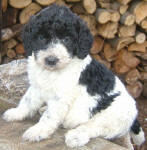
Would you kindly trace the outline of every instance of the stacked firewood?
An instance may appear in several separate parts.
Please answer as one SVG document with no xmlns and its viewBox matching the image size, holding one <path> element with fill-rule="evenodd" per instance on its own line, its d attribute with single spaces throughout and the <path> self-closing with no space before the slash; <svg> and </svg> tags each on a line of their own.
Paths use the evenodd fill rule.
<svg viewBox="0 0 147 150">
<path fill-rule="evenodd" d="M 21 33 L 21 29 L 24 24 L 27 23 L 30 17 L 38 12 L 45 7 L 53 3 L 56 3 L 60 5 L 65 5 L 71 9 L 75 13 L 81 17 L 82 19 L 86 21 L 94 37 L 94 41 L 93 46 L 91 50 L 91 55 L 97 60 L 104 64 L 110 69 L 119 75 L 126 84 L 127 89 L 133 96 L 135 98 L 139 97 L 141 94 L 145 97 L 147 97 L 147 35 L 147 0 L 2 0 L 2 49 L 0 52 L 0 63 L 6 63 L 14 59 L 25 58 L 25 52 L 22 44 Z"/>
</svg>

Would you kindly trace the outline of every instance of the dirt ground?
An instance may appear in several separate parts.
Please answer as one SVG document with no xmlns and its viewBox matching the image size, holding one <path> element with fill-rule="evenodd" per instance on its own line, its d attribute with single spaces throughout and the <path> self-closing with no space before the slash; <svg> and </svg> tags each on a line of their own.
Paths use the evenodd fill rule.
<svg viewBox="0 0 147 150">
<path fill-rule="evenodd" d="M 138 118 L 141 125 L 142 126 L 145 133 L 146 141 L 140 148 L 137 148 L 136 146 L 135 150 L 147 150 L 147 99 L 141 98 L 140 98 L 136 100 L 137 102 L 137 106 L 139 110 L 139 118 Z"/>
</svg>

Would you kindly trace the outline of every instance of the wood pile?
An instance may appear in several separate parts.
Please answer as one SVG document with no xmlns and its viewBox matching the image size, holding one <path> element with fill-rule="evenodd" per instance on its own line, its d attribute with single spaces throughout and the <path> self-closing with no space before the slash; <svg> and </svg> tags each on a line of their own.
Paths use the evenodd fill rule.
<svg viewBox="0 0 147 150">
<path fill-rule="evenodd" d="M 94 41 L 93 46 L 91 50 L 91 55 L 97 60 L 104 64 L 120 76 L 125 83 L 128 90 L 132 95 L 135 98 L 139 97 L 142 93 L 143 96 L 147 98 L 147 32 L 147 0 L 2 0 L 2 33 L 1 31 L 2 48 L 0 52 L 0 63 L 6 63 L 14 59 L 19 59 L 25 57 L 25 52 L 22 44 L 21 35 L 21 29 L 23 24 L 27 23 L 30 17 L 38 12 L 45 7 L 53 3 L 56 3 L 60 5 L 65 5 L 71 9 L 75 13 L 81 17 L 82 19 L 86 21 L 94 37 Z"/>
</svg>

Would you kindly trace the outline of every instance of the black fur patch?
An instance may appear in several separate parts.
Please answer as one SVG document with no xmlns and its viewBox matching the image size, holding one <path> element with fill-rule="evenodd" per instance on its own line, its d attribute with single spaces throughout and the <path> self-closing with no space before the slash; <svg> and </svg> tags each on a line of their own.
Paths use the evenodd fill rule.
<svg viewBox="0 0 147 150">
<path fill-rule="evenodd" d="M 107 108 L 113 101 L 115 97 L 119 96 L 119 93 L 116 93 L 112 95 L 107 95 L 113 90 L 115 83 L 115 77 L 113 73 L 109 70 L 102 64 L 93 59 L 91 63 L 88 65 L 87 66 L 83 72 L 82 72 L 79 80 L 79 84 L 86 85 L 87 87 L 87 92 L 91 95 L 93 96 L 97 94 L 101 96 L 101 100 L 98 102 L 96 107 L 91 110 L 91 111 L 94 115 L 96 112 L 100 112 L 102 110 Z"/>
<path fill-rule="evenodd" d="M 132 129 L 133 133 L 138 134 L 139 134 L 139 133 L 141 129 L 141 127 L 139 121 L 136 119 L 133 124 L 131 128 L 131 131 Z"/>
</svg>

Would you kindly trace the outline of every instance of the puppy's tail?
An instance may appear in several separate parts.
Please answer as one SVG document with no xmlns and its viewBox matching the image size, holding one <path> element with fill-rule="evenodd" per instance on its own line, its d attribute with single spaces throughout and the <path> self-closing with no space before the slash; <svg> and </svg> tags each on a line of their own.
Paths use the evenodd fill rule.
<svg viewBox="0 0 147 150">
<path fill-rule="evenodd" d="M 140 124 L 137 119 L 136 119 L 133 124 L 131 128 L 130 134 L 133 140 L 134 144 L 138 145 L 139 146 L 145 142 L 145 136 L 141 126 L 140 125 Z"/>
</svg>

